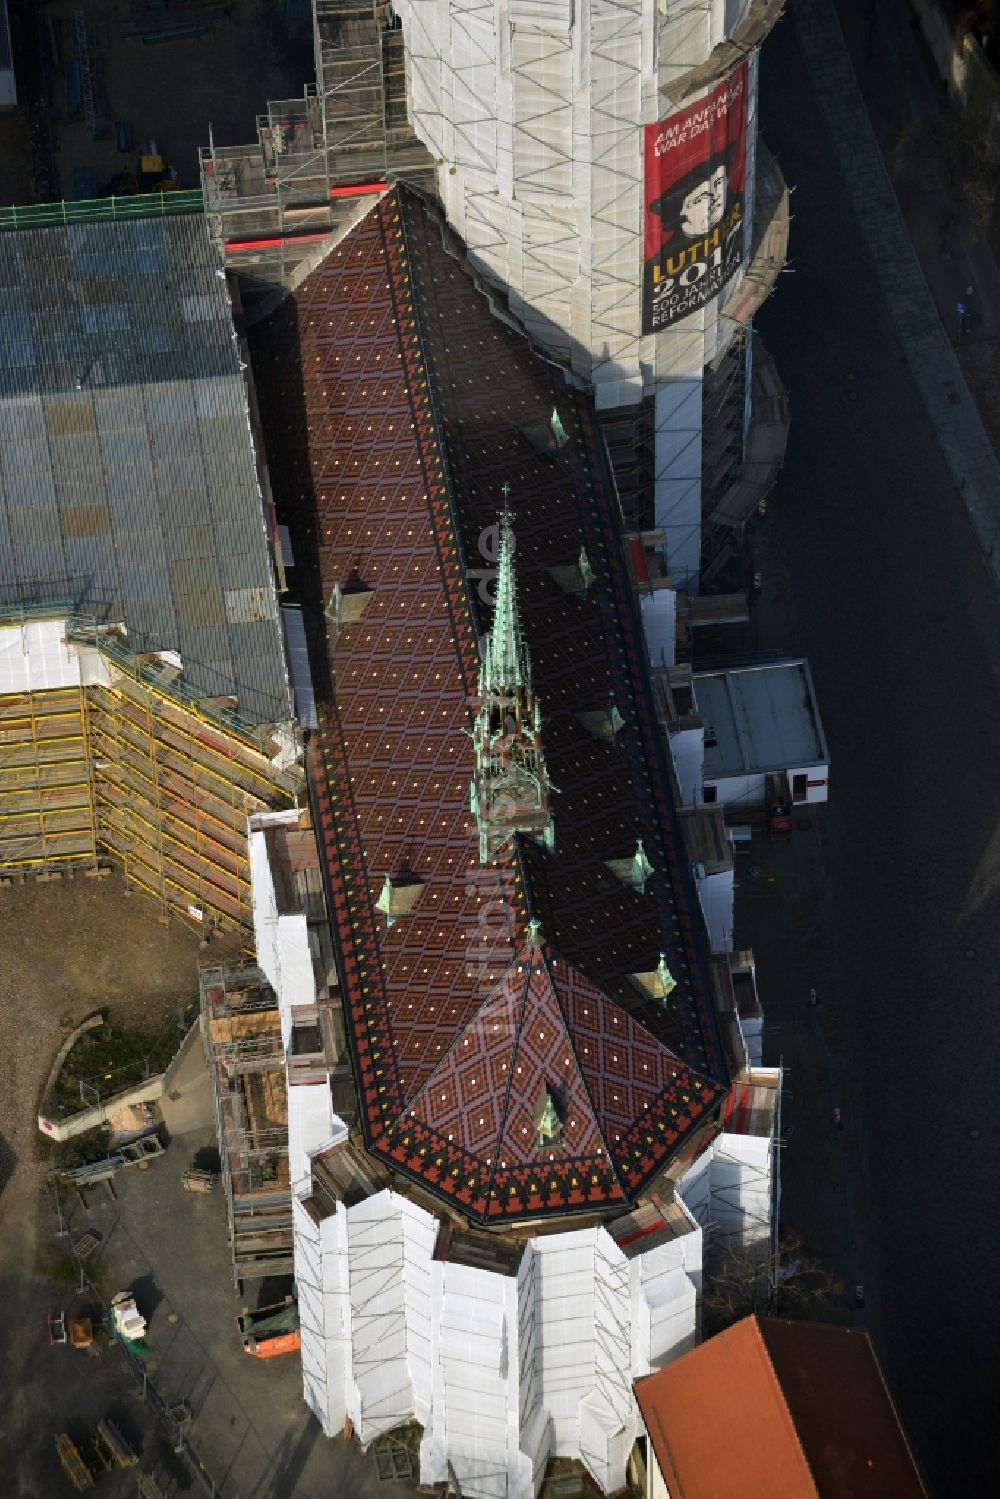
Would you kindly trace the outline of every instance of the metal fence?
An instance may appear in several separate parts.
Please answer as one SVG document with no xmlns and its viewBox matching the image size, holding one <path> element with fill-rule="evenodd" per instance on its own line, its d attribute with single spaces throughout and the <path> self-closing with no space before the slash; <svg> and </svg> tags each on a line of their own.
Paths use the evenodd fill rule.
<svg viewBox="0 0 1000 1499">
<path fill-rule="evenodd" d="M 126 220 L 204 212 L 203 194 L 200 189 L 116 196 L 72 202 L 62 200 L 51 203 L 16 205 L 0 208 L 0 230 L 18 230 L 60 225 Z"/>
</svg>

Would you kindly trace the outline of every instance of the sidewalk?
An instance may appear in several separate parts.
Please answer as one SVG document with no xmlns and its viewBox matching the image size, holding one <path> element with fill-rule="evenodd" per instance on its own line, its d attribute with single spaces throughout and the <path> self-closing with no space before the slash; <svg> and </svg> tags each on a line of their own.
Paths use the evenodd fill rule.
<svg viewBox="0 0 1000 1499">
<path fill-rule="evenodd" d="M 983 340 L 992 336 L 997 277 L 987 243 L 970 245 L 967 227 L 960 224 L 955 238 L 961 249 L 953 265 L 939 265 L 940 185 L 944 169 L 934 152 L 931 134 L 921 162 L 922 189 L 911 186 L 903 195 L 913 226 L 912 239 L 886 168 L 879 140 L 869 118 L 833 0 L 798 0 L 792 15 L 815 95 L 834 145 L 866 246 L 900 343 L 976 533 L 986 564 L 1000 583 L 1000 465 L 929 287 L 933 283 L 941 300 L 956 286 L 975 285 Z M 926 118 L 945 105 L 921 75 L 913 31 L 901 19 L 896 0 L 885 0 L 878 12 L 873 60 L 861 66 L 881 126 L 882 146 L 891 150 L 899 116 Z M 858 46 L 854 9 L 843 0 L 852 38 Z M 886 434 L 888 442 L 904 434 Z"/>
<path fill-rule="evenodd" d="M 790 841 L 771 841 L 765 833 L 755 833 L 749 852 L 736 859 L 735 946 L 753 948 L 764 1018 L 763 1055 L 765 1065 L 785 1068 L 782 1115 L 783 1139 L 780 1151 L 782 1233 L 803 1237 L 806 1250 L 820 1259 L 844 1286 L 838 1301 L 813 1313 L 817 1318 L 869 1329 L 879 1342 L 879 1298 L 864 1209 L 866 1187 L 859 1114 L 853 1103 L 848 1062 L 849 1050 L 829 879 L 824 857 L 828 819 L 837 817 L 835 766 L 832 805 L 802 807 L 796 814 Z M 793 583 L 773 525 L 757 528 L 752 539 L 753 563 L 767 582 L 754 604 L 753 637 L 758 654 L 798 653 Z M 865 1286 L 865 1308 L 856 1307 L 855 1286 Z M 844 1129 L 834 1124 L 834 1108 L 840 1108 Z M 817 1005 L 810 1005 L 811 989 L 816 991 Z"/>
<path fill-rule="evenodd" d="M 808 655 L 831 753 L 831 807 L 812 813 L 785 847 L 756 839 L 752 857 L 738 866 L 737 940 L 754 946 L 765 1022 L 765 1060 L 787 1065 L 783 1216 L 845 1280 L 839 1315 L 869 1327 L 920 1458 L 940 1493 L 989 1493 L 992 1344 L 982 1310 L 998 1257 L 1000 1217 L 988 1175 L 996 1156 L 995 1021 L 990 977 L 1000 963 L 1000 791 L 990 758 L 1000 700 L 1000 597 L 932 421 L 886 278 L 886 264 L 875 267 L 854 200 L 879 183 L 880 214 L 895 214 L 894 239 L 904 263 L 908 246 L 869 130 L 865 179 L 857 161 L 838 170 L 839 118 L 846 108 L 855 140 L 868 128 L 841 40 L 819 59 L 821 71 L 839 59 L 844 96 L 819 107 L 794 11 L 769 40 L 761 59 L 761 122 L 794 192 L 791 273 L 761 313 L 762 330 L 789 391 L 792 420 L 786 467 L 750 544 L 764 590 L 754 601 L 751 635 L 760 650 Z M 948 354 L 945 337 L 925 287 L 914 314 Z M 879 88 L 897 87 L 906 110 L 910 67 L 904 54 Z M 922 230 L 933 239 L 941 224 L 928 200 Z M 851 1304 L 859 1280 L 867 1295 L 861 1316 Z M 936 1272 L 945 1277 L 939 1294 L 928 1290 Z M 920 274 L 910 253 L 910 282 Z"/>
</svg>

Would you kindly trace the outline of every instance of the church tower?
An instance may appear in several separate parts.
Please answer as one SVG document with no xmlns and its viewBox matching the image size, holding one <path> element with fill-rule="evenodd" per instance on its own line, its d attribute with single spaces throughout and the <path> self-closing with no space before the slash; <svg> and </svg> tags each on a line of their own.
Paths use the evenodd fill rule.
<svg viewBox="0 0 1000 1499">
<path fill-rule="evenodd" d="M 516 832 L 534 837 L 551 850 L 554 846 L 554 831 L 551 813 L 551 791 L 541 741 L 541 708 L 532 686 L 530 655 L 522 635 L 518 606 L 514 553 L 513 515 L 507 509 L 500 515 L 500 535 L 493 624 L 484 641 L 475 718 L 472 734 L 476 763 L 469 800 L 479 828 L 480 860 L 485 865 Z"/>
</svg>

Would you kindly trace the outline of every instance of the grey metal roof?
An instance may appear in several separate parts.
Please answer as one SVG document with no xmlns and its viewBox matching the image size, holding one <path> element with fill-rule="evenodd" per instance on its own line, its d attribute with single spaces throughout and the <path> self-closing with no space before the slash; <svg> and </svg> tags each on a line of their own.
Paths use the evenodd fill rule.
<svg viewBox="0 0 1000 1499">
<path fill-rule="evenodd" d="M 209 245 L 201 214 L 0 233 L 0 606 L 69 599 L 81 614 L 126 621 L 133 651 L 176 650 L 191 685 L 209 695 L 236 694 L 242 715 L 261 722 L 289 718 L 289 690 L 274 580 L 228 292 Z"/>
</svg>

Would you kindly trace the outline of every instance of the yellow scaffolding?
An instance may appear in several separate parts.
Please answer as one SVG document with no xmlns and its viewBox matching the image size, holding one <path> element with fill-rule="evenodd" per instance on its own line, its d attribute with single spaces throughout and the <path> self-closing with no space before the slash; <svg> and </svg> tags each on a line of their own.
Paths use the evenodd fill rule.
<svg viewBox="0 0 1000 1499">
<path fill-rule="evenodd" d="M 85 733 L 83 688 L 70 687 L 0 696 L 0 866 L 34 867 L 69 862 L 94 863 L 97 855 L 93 799 Z"/>
<path fill-rule="evenodd" d="M 148 684 L 122 675 L 110 686 L 87 689 L 86 723 L 96 804 L 98 845 L 123 864 L 127 878 L 186 920 L 227 928 L 253 926 L 247 848 L 247 818 L 251 812 L 290 803 L 295 782 L 274 768 L 257 747 L 197 716 Z"/>
<path fill-rule="evenodd" d="M 291 804 L 299 787 L 299 774 L 279 771 L 233 714 L 231 725 L 149 679 L 150 671 L 140 660 L 127 670 L 115 655 L 112 683 L 0 695 L 0 870 L 44 867 L 72 860 L 94 865 L 103 853 L 122 865 L 127 881 L 155 898 L 164 914 L 172 911 L 200 930 L 253 928 L 247 845 L 247 819 L 251 812 Z"/>
</svg>

